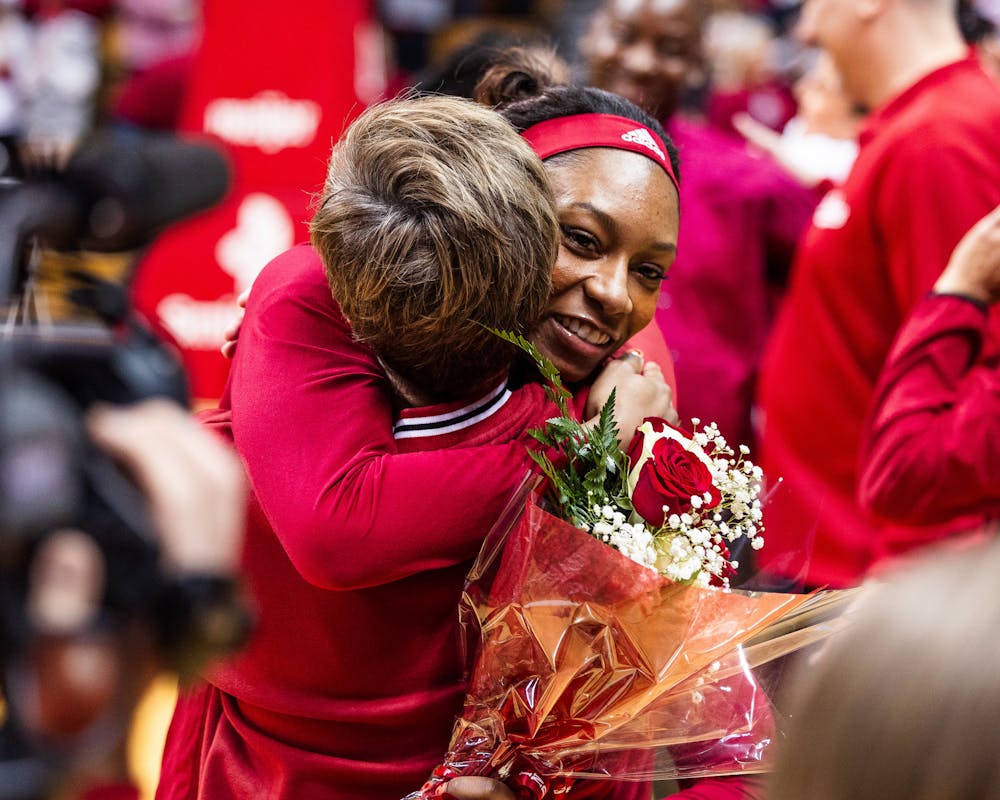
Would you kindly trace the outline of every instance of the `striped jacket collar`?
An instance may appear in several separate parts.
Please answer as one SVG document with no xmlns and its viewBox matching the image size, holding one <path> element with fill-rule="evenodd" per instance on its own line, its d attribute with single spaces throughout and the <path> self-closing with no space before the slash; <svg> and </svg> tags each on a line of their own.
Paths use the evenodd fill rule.
<svg viewBox="0 0 1000 800">
<path fill-rule="evenodd" d="M 395 440 L 438 436 L 466 429 L 492 416 L 504 406 L 511 397 L 511 392 L 506 379 L 485 395 L 475 400 L 415 408 L 404 409 L 392 430 Z"/>
</svg>

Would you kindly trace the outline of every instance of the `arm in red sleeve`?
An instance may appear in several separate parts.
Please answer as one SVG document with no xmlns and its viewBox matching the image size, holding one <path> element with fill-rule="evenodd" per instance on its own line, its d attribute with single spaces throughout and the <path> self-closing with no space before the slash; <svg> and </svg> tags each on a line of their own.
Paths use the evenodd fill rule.
<svg viewBox="0 0 1000 800">
<path fill-rule="evenodd" d="M 523 442 L 458 449 L 400 454 L 395 448 L 390 388 L 372 352 L 352 339 L 350 329 L 330 295 L 318 258 L 312 248 L 298 247 L 274 260 L 257 278 L 248 306 L 231 375 L 232 432 L 263 510 L 293 563 L 306 580 L 324 588 L 345 589 L 384 584 L 417 572 L 452 565 L 473 557 L 490 527 L 525 474 L 529 463 Z"/>
<path fill-rule="evenodd" d="M 966 300 L 952 296 L 929 296 L 914 311 L 897 338 L 877 385 L 873 412 L 862 457 L 858 498 L 864 507 L 894 521 L 910 524 L 941 522 L 967 513 L 1000 512 L 1000 484 L 996 477 L 1000 454 L 1000 373 L 996 366 L 974 366 L 989 319 L 981 308 Z"/>
</svg>

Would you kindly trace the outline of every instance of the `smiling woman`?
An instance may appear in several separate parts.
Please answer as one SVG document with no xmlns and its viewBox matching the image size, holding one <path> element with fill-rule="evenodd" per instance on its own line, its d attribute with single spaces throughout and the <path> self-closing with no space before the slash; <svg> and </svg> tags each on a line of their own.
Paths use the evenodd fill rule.
<svg viewBox="0 0 1000 800">
<path fill-rule="evenodd" d="M 546 84 L 519 50 L 512 50 L 487 72 L 477 90 L 477 99 L 498 109 L 542 156 L 554 194 L 562 239 L 553 273 L 553 291 L 547 310 L 533 338 L 540 351 L 556 365 L 566 382 L 585 381 L 611 355 L 652 321 L 661 284 L 674 260 L 679 227 L 678 164 L 675 149 L 659 124 L 641 109 L 619 96 L 593 88 Z"/>
<path fill-rule="evenodd" d="M 661 284 L 675 257 L 678 226 L 677 197 L 666 176 L 653 162 L 625 151 L 600 148 L 580 151 L 569 157 L 549 160 L 547 168 L 556 199 L 562 242 L 553 275 L 553 293 L 545 316 L 533 339 L 569 382 L 586 378 L 608 355 L 652 321 Z M 647 198 L 640 206 L 636 199 Z"/>
</svg>

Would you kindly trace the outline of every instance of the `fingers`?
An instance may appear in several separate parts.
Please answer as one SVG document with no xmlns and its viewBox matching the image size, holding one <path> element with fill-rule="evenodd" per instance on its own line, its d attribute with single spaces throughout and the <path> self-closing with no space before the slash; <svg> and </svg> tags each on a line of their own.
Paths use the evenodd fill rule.
<svg viewBox="0 0 1000 800">
<path fill-rule="evenodd" d="M 505 785 L 493 779 L 482 777 L 458 777 L 447 782 L 444 786 L 444 796 L 449 796 L 458 800 L 516 800 L 514 793 Z"/>
<path fill-rule="evenodd" d="M 642 351 L 637 349 L 630 349 L 617 357 L 617 360 L 630 365 L 637 374 L 641 374 L 644 366 L 644 355 Z"/>
<path fill-rule="evenodd" d="M 949 293 L 966 295 L 988 304 L 995 302 L 1000 298 L 1000 205 L 972 226 L 955 248 L 946 267 L 934 285 L 934 291 L 938 293 Z"/>
<path fill-rule="evenodd" d="M 661 368 L 657 362 L 649 362 L 644 365 L 641 373 L 644 377 L 659 381 L 666 382 Z"/>
<path fill-rule="evenodd" d="M 125 467 L 148 497 L 153 521 L 159 533 L 165 565 L 179 571 L 232 575 L 238 567 L 244 527 L 246 487 L 242 466 L 235 454 L 218 439 L 203 429 L 179 406 L 164 400 L 151 400 L 129 407 L 98 407 L 89 412 L 87 422 L 91 438 Z"/>
<path fill-rule="evenodd" d="M 251 290 L 248 286 L 237 298 L 237 315 L 226 327 L 223 333 L 223 343 L 220 348 L 222 355 L 228 359 L 232 359 L 235 353 L 241 328 L 245 314 L 245 310 Z"/>
</svg>

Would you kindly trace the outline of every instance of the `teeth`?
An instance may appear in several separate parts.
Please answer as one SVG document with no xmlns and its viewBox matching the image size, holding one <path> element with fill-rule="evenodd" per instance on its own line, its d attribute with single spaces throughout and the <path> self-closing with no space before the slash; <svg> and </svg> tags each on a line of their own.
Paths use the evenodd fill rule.
<svg viewBox="0 0 1000 800">
<path fill-rule="evenodd" d="M 556 319 L 561 325 L 576 336 L 589 344 L 596 346 L 602 346 L 608 344 L 613 338 L 589 324 L 579 319 L 569 317 L 557 316 Z"/>
</svg>

